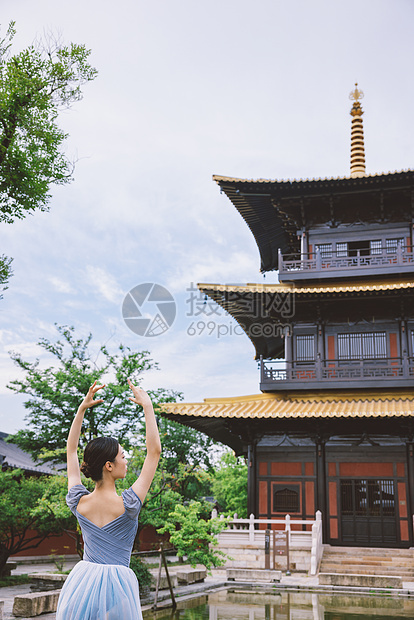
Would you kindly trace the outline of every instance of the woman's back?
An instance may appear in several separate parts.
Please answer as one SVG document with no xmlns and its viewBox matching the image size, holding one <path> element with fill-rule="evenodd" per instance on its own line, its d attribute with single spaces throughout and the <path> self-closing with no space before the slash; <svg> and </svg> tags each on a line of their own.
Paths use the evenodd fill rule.
<svg viewBox="0 0 414 620">
<path fill-rule="evenodd" d="M 122 497 L 121 497 L 111 491 L 94 491 L 88 495 L 84 495 L 80 498 L 77 509 L 79 513 L 100 528 L 115 520 L 125 512 L 124 505 Z"/>
</svg>

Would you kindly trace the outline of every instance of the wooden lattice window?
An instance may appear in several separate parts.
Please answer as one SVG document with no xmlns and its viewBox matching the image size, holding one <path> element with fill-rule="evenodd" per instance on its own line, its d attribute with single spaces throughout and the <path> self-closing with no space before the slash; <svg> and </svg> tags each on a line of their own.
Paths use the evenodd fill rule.
<svg viewBox="0 0 414 620">
<path fill-rule="evenodd" d="M 294 485 L 281 488 L 274 489 L 273 496 L 273 512 L 287 514 L 300 512 L 300 506 L 299 485 Z"/>
<path fill-rule="evenodd" d="M 369 359 L 382 359 L 387 357 L 386 332 L 363 332 L 359 333 L 338 334 L 338 357 L 340 360 Z"/>
<path fill-rule="evenodd" d="M 387 254 L 392 253 L 396 253 L 397 251 L 398 245 L 400 245 L 402 249 L 403 248 L 404 242 L 404 238 L 396 238 L 392 239 L 386 239 L 386 250 Z"/>
<path fill-rule="evenodd" d="M 297 335 L 296 338 L 296 361 L 313 361 L 315 358 L 315 339 L 314 335 Z"/>
<path fill-rule="evenodd" d="M 321 258 L 331 258 L 332 256 L 332 243 L 325 243 L 321 244 L 316 244 L 316 250 L 320 252 Z"/>
<path fill-rule="evenodd" d="M 336 255 L 338 258 L 343 257 L 347 257 L 348 255 L 348 243 L 346 242 L 339 242 L 337 243 L 336 244 Z"/>
<path fill-rule="evenodd" d="M 382 253 L 382 244 L 381 240 L 371 240 L 370 243 L 370 251 L 371 255 L 377 255 Z"/>
</svg>

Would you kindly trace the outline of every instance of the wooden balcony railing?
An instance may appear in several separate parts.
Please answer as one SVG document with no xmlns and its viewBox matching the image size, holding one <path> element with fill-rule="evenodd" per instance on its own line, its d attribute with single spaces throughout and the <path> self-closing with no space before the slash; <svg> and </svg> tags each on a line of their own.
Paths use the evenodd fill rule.
<svg viewBox="0 0 414 620">
<path fill-rule="evenodd" d="M 292 361 L 294 362 L 261 360 L 261 384 L 277 384 L 278 387 L 288 383 L 305 384 L 310 387 L 312 383 L 316 384 L 326 382 L 359 382 L 407 380 L 412 382 L 414 378 L 414 358 L 406 357 L 356 360 L 323 359 L 307 362 Z"/>
<path fill-rule="evenodd" d="M 383 248 L 379 253 L 371 253 L 367 255 L 358 250 L 355 256 L 343 256 L 341 252 L 323 252 L 317 251 L 312 253 L 283 255 L 279 249 L 279 274 L 282 279 L 287 276 L 299 279 L 300 275 L 308 277 L 318 273 L 318 277 L 332 277 L 338 272 L 354 271 L 359 270 L 362 275 L 368 271 L 372 273 L 379 269 L 389 271 L 414 270 L 414 253 L 411 247 L 398 245 L 394 252 Z"/>
</svg>

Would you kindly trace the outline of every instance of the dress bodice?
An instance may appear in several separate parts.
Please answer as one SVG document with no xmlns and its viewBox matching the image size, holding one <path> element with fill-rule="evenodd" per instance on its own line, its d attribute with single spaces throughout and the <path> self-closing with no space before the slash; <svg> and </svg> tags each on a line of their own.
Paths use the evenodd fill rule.
<svg viewBox="0 0 414 620">
<path fill-rule="evenodd" d="M 101 528 L 96 525 L 87 518 L 78 512 L 77 507 L 81 496 L 91 493 L 81 484 L 77 484 L 70 489 L 66 497 L 67 504 L 78 520 L 82 533 L 84 544 L 84 560 L 94 563 L 103 564 L 121 565 L 129 567 L 131 553 L 138 525 L 138 517 L 142 504 L 140 499 L 131 488 L 122 492 L 122 496 L 125 512 Z"/>
</svg>

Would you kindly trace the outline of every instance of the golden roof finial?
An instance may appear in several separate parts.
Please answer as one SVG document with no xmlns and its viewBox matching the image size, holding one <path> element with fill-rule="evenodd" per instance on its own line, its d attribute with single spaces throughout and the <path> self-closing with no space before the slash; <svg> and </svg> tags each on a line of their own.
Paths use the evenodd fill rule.
<svg viewBox="0 0 414 620">
<path fill-rule="evenodd" d="M 352 178 L 365 176 L 365 151 L 364 144 L 363 121 L 362 119 L 363 111 L 359 100 L 363 98 L 364 94 L 362 90 L 358 89 L 358 83 L 355 83 L 355 89 L 350 93 L 349 98 L 354 102 L 350 113 L 352 117 L 351 138 L 351 176 Z"/>
<path fill-rule="evenodd" d="M 349 95 L 349 99 L 356 101 L 357 101 L 363 98 L 364 96 L 364 94 L 362 90 L 358 89 L 358 83 L 355 83 L 355 88 Z"/>
</svg>

